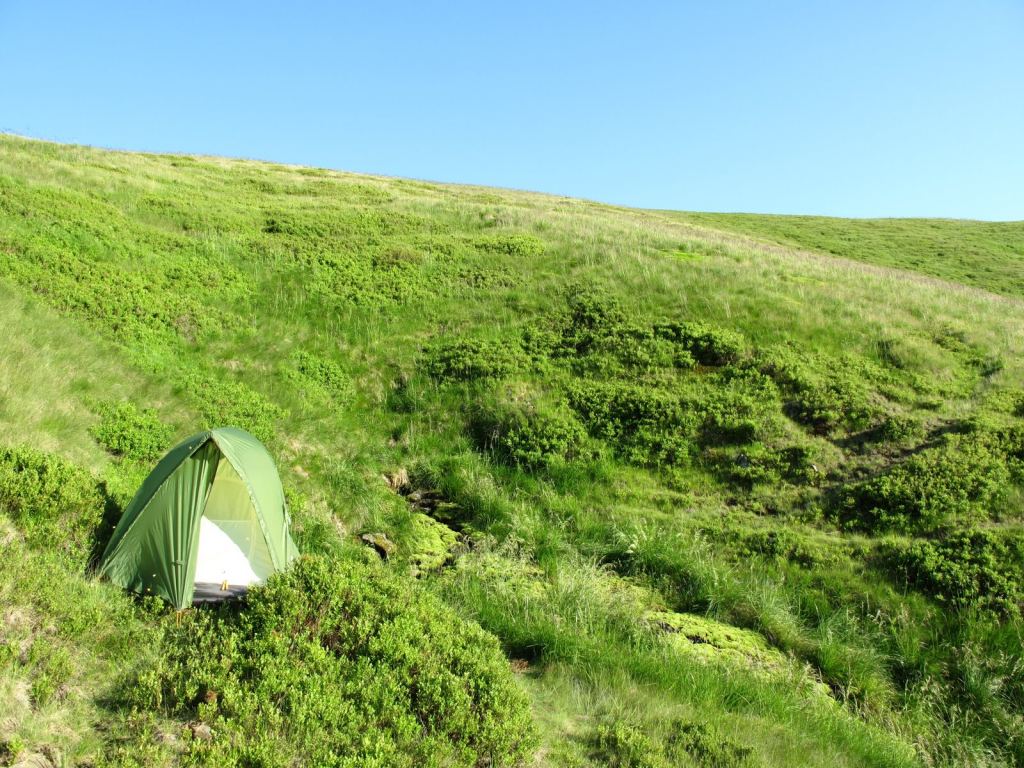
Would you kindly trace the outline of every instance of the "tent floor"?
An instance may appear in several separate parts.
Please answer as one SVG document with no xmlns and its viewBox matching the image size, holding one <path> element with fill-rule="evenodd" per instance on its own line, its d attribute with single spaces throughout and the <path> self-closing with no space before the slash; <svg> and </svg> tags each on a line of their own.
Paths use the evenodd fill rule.
<svg viewBox="0 0 1024 768">
<path fill-rule="evenodd" d="M 222 584 L 216 583 L 196 582 L 194 586 L 193 603 L 200 603 L 215 602 L 236 599 L 242 597 L 248 592 L 248 585 L 229 585 L 226 590 L 222 589 Z"/>
</svg>

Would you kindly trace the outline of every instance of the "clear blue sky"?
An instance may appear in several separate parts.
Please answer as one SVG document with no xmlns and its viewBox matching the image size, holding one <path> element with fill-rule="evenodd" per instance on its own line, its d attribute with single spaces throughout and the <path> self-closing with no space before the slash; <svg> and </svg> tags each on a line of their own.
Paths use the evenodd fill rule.
<svg viewBox="0 0 1024 768">
<path fill-rule="evenodd" d="M 0 130 L 54 140 L 130 149 L 220 154 L 410 177 L 531 189 L 644 207 L 865 216 L 924 215 L 1024 220 L 1024 0 L 941 2 L 555 2 L 465 3 L 59 2 L 0 0 Z"/>
</svg>

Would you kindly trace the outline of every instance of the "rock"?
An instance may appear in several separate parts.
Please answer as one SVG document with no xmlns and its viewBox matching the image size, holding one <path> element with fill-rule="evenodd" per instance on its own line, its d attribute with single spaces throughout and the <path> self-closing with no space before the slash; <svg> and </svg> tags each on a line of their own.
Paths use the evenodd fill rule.
<svg viewBox="0 0 1024 768">
<path fill-rule="evenodd" d="M 397 550 L 397 545 L 389 540 L 387 536 L 382 532 L 376 532 L 372 533 L 363 533 L 360 538 L 363 542 L 375 548 L 382 558 L 386 559 Z"/>
<path fill-rule="evenodd" d="M 195 739 L 203 741 L 211 741 L 213 738 L 213 734 L 211 728 L 204 723 L 192 723 L 189 727 L 193 737 Z"/>
</svg>

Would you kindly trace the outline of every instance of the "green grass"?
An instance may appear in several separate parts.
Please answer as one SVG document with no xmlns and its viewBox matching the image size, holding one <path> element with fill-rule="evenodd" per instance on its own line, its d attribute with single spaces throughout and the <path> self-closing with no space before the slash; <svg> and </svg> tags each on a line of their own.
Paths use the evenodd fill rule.
<svg viewBox="0 0 1024 768">
<path fill-rule="evenodd" d="M 789 216 L 742 214 L 684 213 L 669 212 L 669 216 L 681 221 L 784 245 L 807 249 L 877 265 L 907 270 L 1017 298 L 1024 298 L 1024 222 L 990 222 L 963 220 L 921 219 L 847 219 L 813 216 Z"/>
<path fill-rule="evenodd" d="M 71 764 L 287 764 L 328 758 L 330 737 L 352 764 L 517 762 L 539 765 L 1011 765 L 1024 763 L 1021 522 L 1024 470 L 1024 337 L 1019 226 L 961 222 L 817 222 L 636 211 L 554 197 L 213 158 L 117 153 L 0 136 L 0 535 L 17 556 L 0 567 L 0 702 L 0 756 L 59 749 Z M 158 443 L 229 422 L 258 433 L 275 456 L 291 503 L 298 546 L 320 565 L 301 571 L 310 591 L 341 602 L 364 640 L 321 627 L 317 605 L 287 597 L 294 584 L 281 578 L 240 610 L 182 619 L 95 581 L 82 553 L 84 531 L 99 542 L 144 476 Z M 488 676 L 474 699 L 432 666 L 430 685 L 455 691 L 424 710 L 415 670 L 439 657 Z M 361 533 L 384 533 L 398 548 L 382 567 L 360 541 Z M 440 628 L 458 618 L 468 626 L 452 648 Z M 63 471 L 76 478 L 75 494 L 52 483 Z M 373 743 L 359 741 L 374 716 L 382 724 Z M 213 728 L 212 743 L 190 736 L 197 722 Z M 229 671 L 258 655 L 263 661 L 244 674 Z"/>
</svg>

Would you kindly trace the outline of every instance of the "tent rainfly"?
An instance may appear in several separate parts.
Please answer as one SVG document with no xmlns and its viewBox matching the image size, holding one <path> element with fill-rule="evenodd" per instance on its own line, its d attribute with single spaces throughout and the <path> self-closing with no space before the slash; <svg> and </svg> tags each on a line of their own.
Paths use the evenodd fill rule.
<svg viewBox="0 0 1024 768">
<path fill-rule="evenodd" d="M 163 597 L 179 610 L 195 602 L 224 599 L 244 593 L 250 585 L 261 583 L 273 573 L 285 568 L 298 554 L 288 530 L 290 521 L 278 472 L 269 453 L 255 437 L 240 429 L 228 427 L 197 433 L 172 449 L 152 470 L 126 509 L 104 553 L 99 573 L 124 588 Z"/>
</svg>

